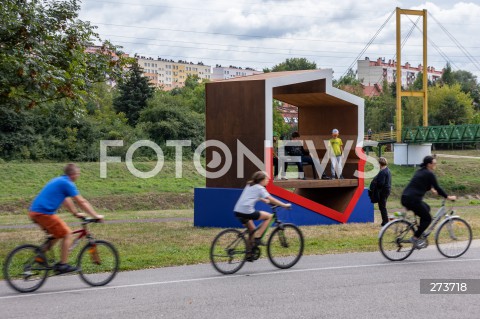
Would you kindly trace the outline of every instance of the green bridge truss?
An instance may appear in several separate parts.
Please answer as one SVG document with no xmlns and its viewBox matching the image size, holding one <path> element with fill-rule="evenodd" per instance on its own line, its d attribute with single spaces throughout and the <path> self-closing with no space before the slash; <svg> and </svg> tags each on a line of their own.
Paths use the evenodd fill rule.
<svg viewBox="0 0 480 319">
<path fill-rule="evenodd" d="M 424 127 L 414 127 L 404 128 L 402 132 L 402 142 L 407 143 L 463 143 L 480 142 L 480 124 L 467 124 L 465 125 L 432 126 Z"/>
</svg>

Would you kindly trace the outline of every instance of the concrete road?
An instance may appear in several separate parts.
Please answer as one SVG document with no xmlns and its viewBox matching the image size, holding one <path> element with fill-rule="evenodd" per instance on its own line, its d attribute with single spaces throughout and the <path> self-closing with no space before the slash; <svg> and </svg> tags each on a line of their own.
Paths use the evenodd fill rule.
<svg viewBox="0 0 480 319">
<path fill-rule="evenodd" d="M 278 270 L 265 259 L 252 263 L 248 263 L 235 275 L 220 275 L 209 264 L 126 272 L 120 273 L 109 286 L 97 288 L 88 287 L 75 275 L 49 278 L 43 287 L 33 294 L 19 294 L 9 289 L 5 282 L 0 282 L 0 318 L 221 318 L 415 318 L 480 318 L 480 294 L 420 294 L 420 279 L 476 279 L 480 282 L 480 241 L 474 241 L 469 251 L 459 259 L 448 259 L 440 255 L 434 246 L 415 252 L 404 262 L 389 262 L 378 252 L 315 256 L 304 256 L 296 266 L 289 270 Z"/>
</svg>

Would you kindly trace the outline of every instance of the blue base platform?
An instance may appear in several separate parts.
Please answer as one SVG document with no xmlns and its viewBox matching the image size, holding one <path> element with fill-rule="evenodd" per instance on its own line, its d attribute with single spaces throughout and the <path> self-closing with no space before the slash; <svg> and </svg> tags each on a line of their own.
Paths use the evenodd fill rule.
<svg viewBox="0 0 480 319">
<path fill-rule="evenodd" d="M 236 202 L 240 196 L 242 189 L 221 188 L 195 188 L 194 193 L 194 226 L 203 227 L 219 227 L 224 228 L 237 227 L 243 227 L 233 214 L 233 209 Z M 293 223 L 300 226 L 305 225 L 321 225 L 340 224 L 339 222 L 309 210 L 301 206 L 293 204 L 291 210 L 279 209 L 278 214 L 281 221 Z M 346 223 L 366 223 L 374 221 L 374 210 L 373 205 L 370 201 L 366 188 Z M 268 205 L 260 202 L 256 206 L 257 210 L 271 211 Z"/>
</svg>

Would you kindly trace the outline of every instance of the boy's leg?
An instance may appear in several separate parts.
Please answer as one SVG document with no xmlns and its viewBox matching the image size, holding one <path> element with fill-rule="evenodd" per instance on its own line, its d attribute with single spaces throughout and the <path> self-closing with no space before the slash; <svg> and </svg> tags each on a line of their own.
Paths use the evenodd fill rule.
<svg viewBox="0 0 480 319">
<path fill-rule="evenodd" d="M 329 158 L 331 159 L 331 178 L 334 179 L 335 179 L 336 174 L 335 176 L 336 164 L 337 164 L 336 161 L 336 157 L 332 156 L 334 157 Z"/>
<path fill-rule="evenodd" d="M 336 156 L 336 166 L 337 174 L 337 178 L 343 179 L 342 172 L 343 169 L 342 164 L 342 156 L 340 155 L 338 156 Z"/>
</svg>

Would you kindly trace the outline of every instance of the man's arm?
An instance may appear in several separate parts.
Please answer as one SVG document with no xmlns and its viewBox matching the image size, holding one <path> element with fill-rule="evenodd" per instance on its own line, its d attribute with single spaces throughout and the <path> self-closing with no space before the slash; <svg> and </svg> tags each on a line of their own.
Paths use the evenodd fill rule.
<svg viewBox="0 0 480 319">
<path fill-rule="evenodd" d="M 63 206 L 69 211 L 76 217 L 80 217 L 81 216 L 78 211 L 71 198 L 69 197 L 65 198 L 65 199 L 63 203 Z"/>
<path fill-rule="evenodd" d="M 103 215 L 101 215 L 97 214 L 88 201 L 80 195 L 76 195 L 78 196 L 74 196 L 73 198 L 77 203 L 80 207 L 80 208 L 91 216 L 98 219 L 103 219 Z"/>
</svg>

